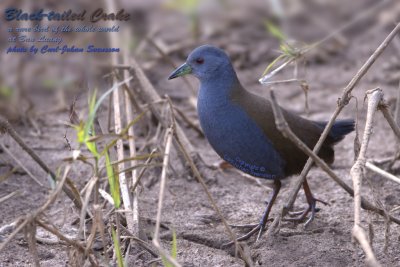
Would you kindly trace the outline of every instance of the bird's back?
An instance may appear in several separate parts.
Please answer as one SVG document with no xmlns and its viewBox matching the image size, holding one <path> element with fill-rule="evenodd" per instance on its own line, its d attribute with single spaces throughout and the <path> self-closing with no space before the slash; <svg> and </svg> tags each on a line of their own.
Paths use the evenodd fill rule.
<svg viewBox="0 0 400 267">
<path fill-rule="evenodd" d="M 233 102 L 242 107 L 245 111 L 256 123 L 263 131 L 269 140 L 273 143 L 274 147 L 284 160 L 285 164 L 284 174 L 287 176 L 298 173 L 302 170 L 307 160 L 308 156 L 304 153 L 294 144 L 282 135 L 280 131 L 276 128 L 274 116 L 270 101 L 247 91 L 243 89 L 233 91 L 231 97 Z M 312 150 L 320 137 L 325 125 L 323 122 L 315 122 L 301 117 L 282 108 L 283 114 L 292 131 Z M 325 141 L 318 155 L 329 164 L 334 162 L 334 154 L 333 145 L 337 142 L 343 139 L 345 135 L 354 130 L 354 122 L 350 120 L 336 122 L 333 127 L 330 134 Z"/>
</svg>

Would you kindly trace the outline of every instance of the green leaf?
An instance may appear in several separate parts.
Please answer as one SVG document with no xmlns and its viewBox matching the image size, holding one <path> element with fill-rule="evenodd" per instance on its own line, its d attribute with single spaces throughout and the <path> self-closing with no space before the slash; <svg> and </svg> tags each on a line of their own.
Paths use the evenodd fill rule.
<svg viewBox="0 0 400 267">
<path fill-rule="evenodd" d="M 119 83 L 114 84 L 112 88 L 108 89 L 98 100 L 94 105 L 93 102 L 93 96 L 91 99 L 89 103 L 89 110 L 90 110 L 88 118 L 85 124 L 84 132 L 85 134 L 84 141 L 88 138 L 90 129 L 93 129 L 93 124 L 96 113 L 99 108 L 101 104 L 107 97 L 110 94 L 115 90 L 117 89 L 123 84 L 131 80 L 133 78 L 131 77 Z"/>
<path fill-rule="evenodd" d="M 171 0 L 165 3 L 165 7 L 177 10 L 184 13 L 193 13 L 199 5 L 200 1 L 201 0 Z"/>
<path fill-rule="evenodd" d="M 171 264 L 165 256 L 161 255 L 161 259 L 164 266 L 167 267 L 174 267 L 173 264 Z"/>
<path fill-rule="evenodd" d="M 114 227 L 111 227 L 112 233 L 112 237 L 114 245 L 114 248 L 117 258 L 118 267 L 124 267 L 122 254 L 121 251 L 120 247 L 119 240 L 114 229 Z"/>
<path fill-rule="evenodd" d="M 264 76 L 271 70 L 274 65 L 275 65 L 281 60 L 285 57 L 287 56 L 283 54 L 281 54 L 281 55 L 274 59 L 267 67 L 264 71 L 262 75 L 263 76 Z"/>
<path fill-rule="evenodd" d="M 77 133 L 77 139 L 80 144 L 85 144 L 89 150 L 96 158 L 100 158 L 100 154 L 98 153 L 96 143 L 90 139 L 90 135 L 95 135 L 94 128 L 94 120 L 96 113 L 99 108 L 101 104 L 106 98 L 106 97 L 120 86 L 125 83 L 131 80 L 133 78 L 131 77 L 121 82 L 114 84 L 114 86 L 108 90 L 99 98 L 97 102 L 96 101 L 97 90 L 90 96 L 88 106 L 89 104 L 89 115 L 85 123 L 83 123 L 78 126 L 74 126 Z"/>
<path fill-rule="evenodd" d="M 171 256 L 174 259 L 178 258 L 177 257 L 177 240 L 176 233 L 173 229 L 172 234 L 172 239 Z M 162 256 L 161 257 L 162 261 L 164 266 L 167 267 L 172 267 L 174 266 L 166 257 Z"/>
<path fill-rule="evenodd" d="M 9 87 L 4 85 L 0 87 L 0 96 L 7 97 L 7 98 L 11 96 L 13 92 L 13 90 Z"/>
<path fill-rule="evenodd" d="M 279 40 L 282 41 L 286 40 L 287 38 L 279 28 L 271 22 L 267 20 L 266 20 L 264 24 L 268 32 L 270 32 L 270 34 Z"/>
<path fill-rule="evenodd" d="M 115 173 L 113 165 L 112 165 L 109 157 L 108 150 L 105 154 L 106 164 L 106 170 L 109 184 L 110 188 L 110 192 L 113 199 L 115 208 L 119 208 L 121 203 L 120 196 L 120 192 L 119 181 L 118 177 Z"/>
<path fill-rule="evenodd" d="M 280 49 L 282 52 L 284 54 L 290 57 L 296 57 L 297 55 L 296 51 L 294 47 L 288 44 L 283 42 L 283 43 L 280 44 Z"/>
<path fill-rule="evenodd" d="M 55 88 L 57 84 L 57 80 L 53 79 L 45 79 L 43 82 L 43 87 L 47 89 L 53 89 Z"/>
<path fill-rule="evenodd" d="M 128 131 L 130 127 L 131 127 L 139 121 L 144 115 L 148 109 L 146 109 L 128 124 L 125 128 L 121 130 L 120 137 L 126 135 Z M 119 138 L 117 138 L 113 140 L 108 144 L 107 144 L 105 148 L 100 154 L 102 155 L 107 151 L 113 146 L 115 145 Z"/>
<path fill-rule="evenodd" d="M 173 230 L 172 235 L 172 246 L 171 255 L 173 259 L 176 259 L 177 257 L 177 239 L 175 230 Z"/>
<path fill-rule="evenodd" d="M 99 156 L 99 152 L 98 154 L 96 143 L 91 141 L 86 141 L 85 144 L 90 152 L 91 152 L 93 156 L 98 158 Z"/>
<path fill-rule="evenodd" d="M 80 144 L 84 143 L 85 142 L 84 137 L 85 139 L 84 126 L 84 125 L 81 121 L 80 125 L 74 125 L 73 127 L 75 128 L 77 135 L 77 139 Z"/>
<path fill-rule="evenodd" d="M 89 111 L 90 113 L 94 111 L 94 108 L 96 103 L 97 89 L 95 89 L 89 99 Z"/>
</svg>

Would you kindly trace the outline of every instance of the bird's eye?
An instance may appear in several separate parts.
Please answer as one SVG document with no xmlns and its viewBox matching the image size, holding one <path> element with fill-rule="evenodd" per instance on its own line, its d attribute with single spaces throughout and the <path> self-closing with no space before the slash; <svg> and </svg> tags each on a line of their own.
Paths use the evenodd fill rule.
<svg viewBox="0 0 400 267">
<path fill-rule="evenodd" d="M 204 62 L 204 59 L 202 58 L 197 58 L 196 61 L 196 63 L 201 64 L 205 63 Z"/>
</svg>

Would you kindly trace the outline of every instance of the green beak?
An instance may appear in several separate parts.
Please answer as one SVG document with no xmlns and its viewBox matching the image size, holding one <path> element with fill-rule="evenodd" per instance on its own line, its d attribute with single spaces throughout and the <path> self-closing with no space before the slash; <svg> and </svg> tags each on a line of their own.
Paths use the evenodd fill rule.
<svg viewBox="0 0 400 267">
<path fill-rule="evenodd" d="M 186 63 L 184 63 L 173 72 L 171 74 L 168 78 L 168 80 L 169 80 L 173 79 L 177 77 L 184 76 L 184 75 L 192 73 L 192 68 Z"/>
</svg>

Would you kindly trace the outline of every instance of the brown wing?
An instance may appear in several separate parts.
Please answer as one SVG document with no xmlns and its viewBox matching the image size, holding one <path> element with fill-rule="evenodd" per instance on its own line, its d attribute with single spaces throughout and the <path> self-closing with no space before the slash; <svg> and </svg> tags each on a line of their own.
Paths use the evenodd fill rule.
<svg viewBox="0 0 400 267">
<path fill-rule="evenodd" d="M 285 173 L 287 176 L 298 173 L 301 171 L 305 164 L 308 157 L 294 144 L 288 139 L 284 137 L 276 127 L 272 107 L 270 101 L 266 99 L 242 89 L 243 90 L 234 90 L 234 92 L 231 96 L 233 101 L 242 107 L 256 122 L 263 130 L 265 134 L 286 162 Z M 283 114 L 292 131 L 311 149 L 315 146 L 323 130 L 323 129 L 311 121 L 289 112 L 282 108 Z M 334 159 L 334 151 L 331 145 L 323 145 L 319 153 L 319 156 L 328 163 L 332 163 Z"/>
</svg>

